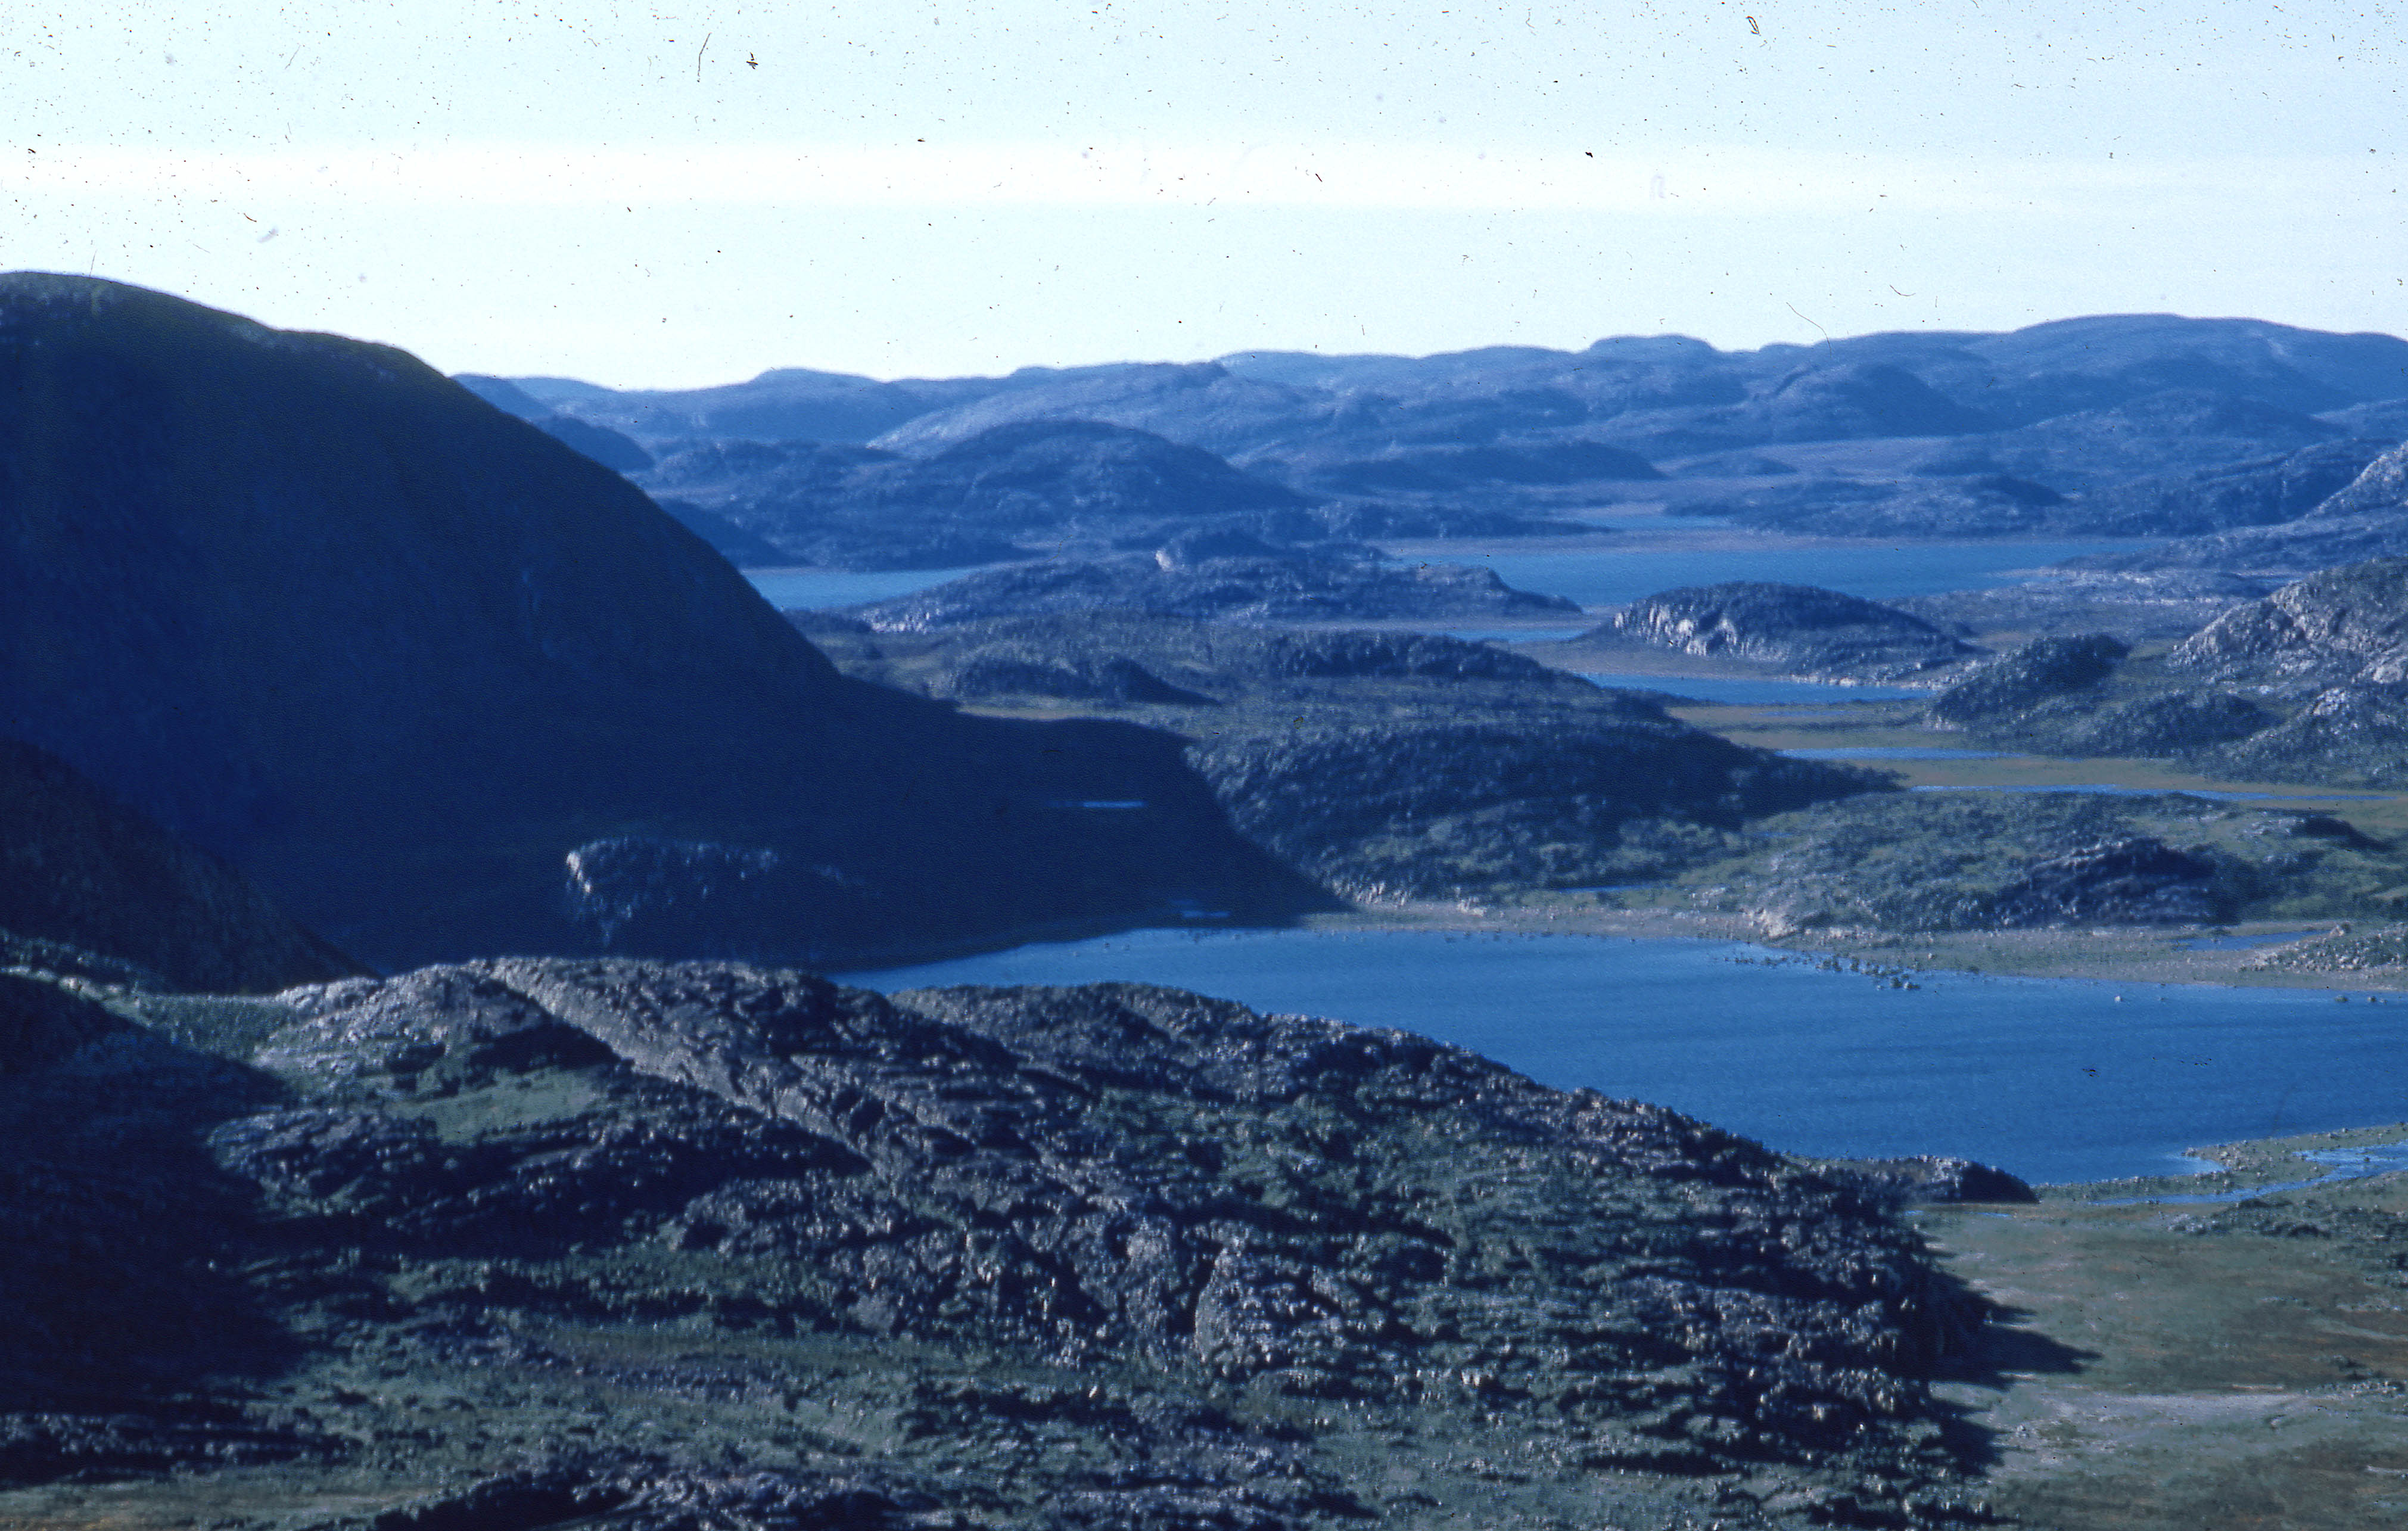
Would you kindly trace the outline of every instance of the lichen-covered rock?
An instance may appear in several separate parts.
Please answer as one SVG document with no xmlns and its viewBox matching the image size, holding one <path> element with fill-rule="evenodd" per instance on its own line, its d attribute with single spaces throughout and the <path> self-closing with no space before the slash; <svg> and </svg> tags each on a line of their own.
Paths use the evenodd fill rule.
<svg viewBox="0 0 2408 1531">
<path fill-rule="evenodd" d="M 1920 618 L 1871 601 L 1815 587 L 1759 582 L 1733 582 L 1666 591 L 1633 603 L 1577 642 L 1639 643 L 1703 657 L 1727 657 L 1764 664 L 1789 673 L 1863 680 L 1896 680 L 1959 664 L 1984 651 L 1942 632 Z"/>
<path fill-rule="evenodd" d="M 1670 1110 L 1545 1087 L 1442 1043 L 1136 985 L 919 991 L 888 998 L 792 971 L 727 965 L 516 958 L 294 991 L 220 1039 L 257 1069 L 179 1051 L 127 1026 L 150 1052 L 102 1074 L 60 1064 L 0 1079 L 0 1131 L 46 1122 L 78 1168 L 9 1190 L 0 1291 L 22 1319 L 0 1340 L 0 1362 L 31 1363 L 131 1297 L 155 1314 L 111 1342 L 162 1369 L 118 1363 L 84 1381 L 76 1418 L 122 1417 L 113 1433 L 0 1412 L 1 1462 L 18 1480 L 281 1459 L 288 1484 L 324 1471 L 422 1485 L 334 1527 L 538 1526 L 581 1514 L 629 1525 L 1332 1526 L 1414 1506 L 1377 1469 L 1405 1439 L 1447 1440 L 1416 1480 L 1534 1506 L 1570 1495 L 1649 1524 L 1675 1520 L 1692 1475 L 1769 1466 L 1876 1519 L 1956 1472 L 1931 1427 L 1927 1379 L 1984 1313 L 1870 1195 Z M 144 1257 L 82 1291 L 47 1266 L 79 1238 Z M 1467 1463 L 1507 1454 L 1541 1475 L 1517 1487 Z M 177 1388 L 222 1395 L 217 1415 L 177 1414 Z"/>
<path fill-rule="evenodd" d="M 2304 681 L 2330 684 L 2358 680 L 2385 684 L 2408 679 L 2408 558 L 2386 558 L 2328 569 L 2277 590 L 2261 600 L 2227 613 L 2169 653 L 2168 665 L 2221 680 L 2266 682 Z"/>
</svg>

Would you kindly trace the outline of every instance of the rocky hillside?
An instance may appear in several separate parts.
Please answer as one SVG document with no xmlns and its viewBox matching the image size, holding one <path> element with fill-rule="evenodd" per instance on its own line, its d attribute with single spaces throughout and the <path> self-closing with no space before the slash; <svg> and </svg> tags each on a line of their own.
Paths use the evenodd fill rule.
<svg viewBox="0 0 2408 1531">
<path fill-rule="evenodd" d="M 842 678 L 718 556 L 618 476 L 391 349 L 264 327 L 154 293 L 84 279 L 18 275 L 0 284 L 0 732 L 51 751 L 115 798 L 244 871 L 300 922 L 372 964 L 500 949 L 800 953 L 974 938 L 1060 921 L 1161 916 L 1175 896 L 1272 909 L 1317 895 L 1233 836 L 1170 739 L 1102 723 L 1060 732 L 978 720 Z M 1062 804 L 1143 799 L 1143 814 L 1105 817 Z M 685 946 L 705 904 L 718 946 Z"/>
<path fill-rule="evenodd" d="M 2220 571 L 2181 569 L 2143 572 L 2055 570 L 2049 578 L 2006 585 L 1899 598 L 1889 604 L 1953 634 L 2006 633 L 2059 637 L 2101 631 L 2130 646 L 2162 646 L 2181 641 L 2226 612 L 2270 592 L 2277 581 L 2243 578 Z"/>
<path fill-rule="evenodd" d="M 1919 676 L 1962 664 L 1984 651 L 1943 633 L 1924 620 L 1893 608 L 1817 587 L 1756 582 L 1732 582 L 1663 592 L 1625 607 L 1606 623 L 1571 641 L 1584 649 L 1641 645 L 1701 657 L 1742 660 L 1787 674 L 1847 680 L 1888 680 Z"/>
<path fill-rule="evenodd" d="M 2221 773 L 2246 780 L 2303 780 L 2389 787 L 2408 780 L 2408 558 L 2386 558 L 2325 570 L 2228 613 L 2178 646 L 2165 659 L 2170 671 L 2231 684 L 2293 703 L 2289 715 L 2217 752 L 2212 763 Z"/>
<path fill-rule="evenodd" d="M 2128 646 L 2104 633 L 2038 638 L 1969 671 L 1935 697 L 1927 712 L 1931 721 L 1943 726 L 1959 726 L 2025 714 L 2047 702 L 2090 691 L 2112 675 L 2128 653 Z"/>
<path fill-rule="evenodd" d="M 1648 880 L 1710 855 L 1748 822 L 1819 802 L 1887 789 L 1890 780 L 1868 771 L 1785 758 L 1742 746 L 1671 719 L 1654 703 L 1625 694 L 1592 708 L 1360 718 L 1335 709 L 1250 731 L 1226 727 L 1189 751 L 1241 834 L 1351 897 L 1372 900 L 1468 896 L 1503 891 L 1594 886 Z"/>
<path fill-rule="evenodd" d="M 2357 680 L 2389 682 L 2408 680 L 2408 558 L 2392 558 L 2327 569 L 2226 614 L 2177 647 L 2167 658 L 2170 665 L 2221 680 L 2330 683 Z"/>
<path fill-rule="evenodd" d="M 2294 522 L 2357 481 L 2368 465 L 2395 448 L 2396 439 L 2346 437 L 2306 446 L 2273 456 L 2132 479 L 2082 495 L 2079 513 L 2086 531 L 2103 536 L 2200 536 L 2226 530 Z"/>
<path fill-rule="evenodd" d="M 2303 574 L 2345 564 L 2408 555 L 2408 448 L 2394 448 L 2370 459 L 2357 476 L 2297 519 L 2182 539 L 2128 553 L 2088 556 L 2071 562 L 2079 566 L 2110 569 L 2211 568 L 2262 574 Z"/>
<path fill-rule="evenodd" d="M 879 629 L 853 616 L 797 611 L 788 617 L 848 673 L 939 698 L 992 703 L 1076 701 L 1229 708 L 1248 703 L 1341 705 L 1349 695 L 1380 711 L 1406 694 L 1471 705 L 1481 695 L 1504 704 L 1601 700 L 1588 680 L 1501 648 L 1442 636 L 1396 631 L 1283 630 L 1117 608 L 995 618 L 910 630 Z M 1211 725 L 1193 712 L 1156 714 L 1165 724 L 1191 733 Z"/>
<path fill-rule="evenodd" d="M 0 1289 L 17 1320 L 0 1331 L 0 1482 L 56 1486 L 10 1502 L 58 1518 L 198 1504 L 222 1522 L 274 1512 L 281 1525 L 533 1528 L 584 1515 L 651 1531 L 727 1526 L 1412 1526 L 1522 1517 L 1628 1524 L 1940 1524 L 1978 1514 L 1925 1381 L 1984 1317 L 1871 1195 L 1677 1113 L 1586 1093 L 1560 1094 L 1440 1043 L 1141 987 L 927 991 L 884 998 L 794 972 L 720 965 L 503 960 L 297 990 L 271 1001 L 57 994 L 45 1049 L 0 1075 L 0 1138 L 16 1193 L 1 1201 Z"/>
</svg>

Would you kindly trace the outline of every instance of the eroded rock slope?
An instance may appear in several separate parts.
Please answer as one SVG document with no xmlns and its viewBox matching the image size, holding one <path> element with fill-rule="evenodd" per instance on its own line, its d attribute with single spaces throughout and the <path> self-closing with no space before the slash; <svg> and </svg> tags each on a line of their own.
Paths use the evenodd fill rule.
<svg viewBox="0 0 2408 1531">
<path fill-rule="evenodd" d="M 0 1473 L 19 1484 L 248 1463 L 286 1503 L 418 1505 L 387 1524 L 519 1528 L 629 1505 L 699 1528 L 721 1501 L 801 1504 L 862 1493 L 861 1516 L 790 1524 L 1140 1526 L 1277 1526 L 1570 1511 L 1634 1524 L 1943 1521 L 1968 1506 L 1922 1380 L 1982 1317 L 1872 1195 L 1661 1108 L 1551 1090 L 1440 1043 L 1139 986 L 867 994 L 798 973 L 730 965 L 489 961 L 303 989 L 260 1003 L 150 995 L 65 1032 L 36 1068 L 0 1078 L 16 1236 L 0 1248 L 0 1287 L 28 1318 L 0 1338 L 17 1410 L 0 1420 Z M 90 1268 L 61 1279 L 79 1239 Z"/>
</svg>

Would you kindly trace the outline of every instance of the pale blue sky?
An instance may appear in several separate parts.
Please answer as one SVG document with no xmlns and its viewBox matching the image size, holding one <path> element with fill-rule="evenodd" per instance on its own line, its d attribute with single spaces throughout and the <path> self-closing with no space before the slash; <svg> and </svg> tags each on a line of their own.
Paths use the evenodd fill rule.
<svg viewBox="0 0 2408 1531">
<path fill-rule="evenodd" d="M 96 272 L 295 325 L 388 339 L 450 370 L 566 373 L 624 385 L 726 381 L 778 365 L 933 375 L 1132 358 L 1188 359 L 1254 347 L 1414 351 L 1676 330 L 1733 346 L 1902 327 L 1999 328 L 2080 313 L 2156 308 L 2408 333 L 2408 235 L 2401 207 L 2401 10 L 2386 6 L 1722 3 L 1575 7 L 1529 5 L 1151 4 L 606 5 L 483 3 L 219 5 L 52 1 L 0 18 L 0 265 Z"/>
</svg>

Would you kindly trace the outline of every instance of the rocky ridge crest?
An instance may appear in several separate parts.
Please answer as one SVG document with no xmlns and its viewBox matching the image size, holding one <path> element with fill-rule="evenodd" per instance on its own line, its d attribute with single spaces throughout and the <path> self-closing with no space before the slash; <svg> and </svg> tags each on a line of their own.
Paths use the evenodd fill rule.
<svg viewBox="0 0 2408 1531">
<path fill-rule="evenodd" d="M 532 1527 L 568 1512 L 650 1507 L 660 1528 L 710 1525 L 712 1506 L 854 1503 L 860 1524 L 1307 1527 L 1506 1495 L 1531 1509 L 1571 1496 L 1656 1524 L 1709 1502 L 1742 1524 L 1926 1522 L 1972 1514 L 1924 1381 L 1984 1312 L 1886 1213 L 1887 1200 L 1663 1109 L 1548 1089 L 1441 1043 L 1136 985 L 868 994 L 800 973 L 728 965 L 504 959 L 301 989 L 266 1003 L 150 996 L 110 1029 L 65 1036 L 30 1074 L 0 1076 L 12 1176 L 50 1177 L 38 1221 L 0 1248 L 0 1283 L 36 1321 L 0 1337 L 0 1366 L 33 1380 L 57 1347 L 94 1343 L 168 1366 L 50 1373 L 0 1424 L 0 1470 L 16 1482 L 236 1460 L 281 1466 L 282 1480 L 434 1483 L 394 1525 Z M 41 1261 L 118 1222 L 155 1175 L 184 1176 L 207 1195 L 67 1284 L 42 1281 Z M 108 1328 L 109 1304 L 139 1297 L 163 1333 L 208 1315 L 211 1345 L 191 1354 Z M 1518 1478 L 1400 1447 L 1457 1438 L 1511 1446 Z M 176 1401 L 239 1359 L 212 1415 Z M 1362 1462 L 1416 1460 L 1410 1494 Z M 591 1446 L 560 1446 L 572 1419 Z"/>
</svg>

